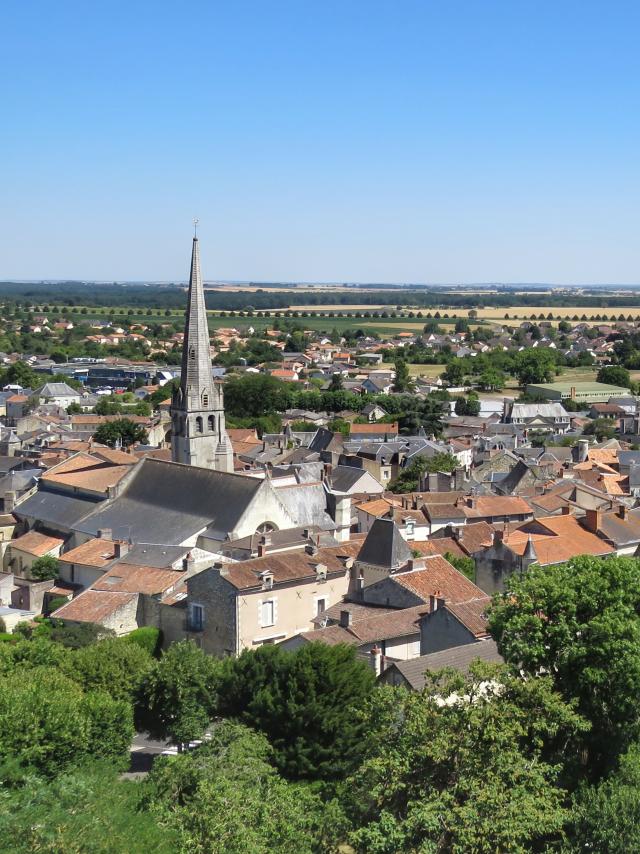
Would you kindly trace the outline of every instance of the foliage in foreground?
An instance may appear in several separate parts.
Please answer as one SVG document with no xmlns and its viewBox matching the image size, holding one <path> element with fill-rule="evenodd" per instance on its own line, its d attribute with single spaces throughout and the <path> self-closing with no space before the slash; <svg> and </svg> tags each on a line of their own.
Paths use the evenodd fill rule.
<svg viewBox="0 0 640 854">
<path fill-rule="evenodd" d="M 211 739 L 196 750 L 158 761 L 150 776 L 146 805 L 163 827 L 179 829 L 181 837 L 181 850 L 190 854 L 204 854 L 216 850 L 231 854 L 269 854 L 273 852 L 309 854 L 331 850 L 330 836 L 342 829 L 340 821 L 328 821 L 327 808 L 308 788 L 289 783 L 280 777 L 272 763 L 272 749 L 264 736 L 240 724 L 225 722 L 213 728 Z"/>
<path fill-rule="evenodd" d="M 449 670 L 432 677 L 421 694 L 383 688 L 373 693 L 366 717 L 368 736 L 364 762 L 345 784 L 342 799 L 355 825 L 350 839 L 357 851 L 370 854 L 422 851 L 491 854 L 496 851 L 525 852 L 559 834 L 569 814 L 564 804 L 565 793 L 558 784 L 561 755 L 585 724 L 553 690 L 551 680 L 541 678 L 525 681 L 508 673 L 505 668 L 477 664 L 467 677 Z"/>
<path fill-rule="evenodd" d="M 542 671 L 551 675 L 558 691 L 567 701 L 576 701 L 578 711 L 590 724 L 590 730 L 584 734 L 583 743 L 591 775 L 596 778 L 615 768 L 619 755 L 640 737 L 640 707 L 637 699 L 640 693 L 640 573 L 638 560 L 623 557 L 602 559 L 582 556 L 559 566 L 531 567 L 525 576 L 511 581 L 511 592 L 496 598 L 489 617 L 490 629 L 505 659 L 531 676 Z"/>
</svg>

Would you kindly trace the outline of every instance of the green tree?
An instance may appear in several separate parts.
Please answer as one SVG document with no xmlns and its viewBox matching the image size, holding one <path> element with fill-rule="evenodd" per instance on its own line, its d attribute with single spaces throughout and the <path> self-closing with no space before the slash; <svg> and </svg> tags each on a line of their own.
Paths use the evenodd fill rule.
<svg viewBox="0 0 640 854">
<path fill-rule="evenodd" d="M 475 416 L 479 415 L 481 407 L 480 400 L 476 397 L 468 396 L 470 397 L 457 397 L 455 403 L 455 414 L 460 415 Z"/>
<path fill-rule="evenodd" d="M 464 383 L 465 374 L 465 370 L 459 359 L 449 362 L 443 374 L 441 374 L 442 379 L 450 386 L 457 387 Z"/>
<path fill-rule="evenodd" d="M 583 785 L 575 796 L 569 847 L 574 853 L 593 851 L 599 854 L 626 854 L 640 850 L 640 746 L 634 743 L 621 758 L 619 767 L 612 775 L 597 786 Z"/>
<path fill-rule="evenodd" d="M 449 671 L 429 675 L 422 693 L 384 687 L 374 693 L 366 713 L 365 757 L 361 766 L 346 783 L 342 796 L 355 827 L 350 839 L 358 853 L 395 854 L 400 851 L 448 852 L 484 854 L 529 852 L 558 837 L 569 812 L 563 807 L 564 793 L 559 786 L 558 757 L 580 727 L 580 719 L 553 689 L 550 678 L 524 680 L 497 666 L 473 665 L 469 676 Z"/>
<path fill-rule="evenodd" d="M 496 599 L 489 616 L 490 629 L 504 658 L 530 675 L 545 672 L 551 674 L 557 689 L 567 701 L 575 701 L 579 712 L 591 723 L 591 730 L 583 737 L 591 773 L 597 776 L 613 766 L 619 754 L 640 736 L 640 708 L 637 701 L 640 688 L 640 562 L 631 558 L 610 558 L 605 562 L 593 557 L 580 557 L 558 566 L 532 566 L 522 578 L 512 577 L 510 591 Z"/>
<path fill-rule="evenodd" d="M 504 373 L 498 370 L 488 369 L 483 371 L 478 378 L 478 383 L 481 389 L 488 392 L 501 390 L 504 386 L 506 381 Z"/>
<path fill-rule="evenodd" d="M 597 418 L 590 421 L 583 430 L 584 435 L 591 435 L 595 436 L 598 442 L 610 439 L 615 436 L 616 428 L 616 424 L 612 419 L 602 418 Z"/>
<path fill-rule="evenodd" d="M 32 775 L 23 776 L 11 790 L 4 787 L 0 817 L 0 837 L 4 854 L 32 854 L 36 852 L 75 854 L 82 852 L 106 854 L 141 854 L 152 851 L 156 854 L 175 854 L 179 849 L 178 835 L 170 826 L 158 824 L 154 815 L 141 809 L 141 798 L 145 790 L 139 783 L 118 780 L 116 769 L 109 763 L 93 761 L 90 766 L 63 771 L 52 780 Z"/>
<path fill-rule="evenodd" d="M 401 493 L 415 492 L 419 490 L 422 477 L 425 473 L 446 472 L 453 472 L 459 464 L 456 458 L 448 452 L 439 452 L 430 457 L 420 456 L 402 470 L 396 479 L 389 484 L 389 488 L 392 492 Z"/>
<path fill-rule="evenodd" d="M 328 391 L 333 392 L 339 391 L 343 390 L 343 379 L 341 374 L 337 372 L 332 375 L 331 381 L 329 385 Z"/>
<path fill-rule="evenodd" d="M 81 685 L 85 691 L 103 691 L 118 699 L 122 699 L 132 702 L 146 673 L 150 670 L 153 660 L 149 653 L 137 644 L 128 642 L 125 638 L 113 638 L 103 640 L 78 650 L 68 662 L 67 674 Z"/>
<path fill-rule="evenodd" d="M 210 740 L 193 751 L 157 761 L 149 777 L 146 805 L 162 825 L 179 830 L 184 850 L 196 854 L 223 851 L 227 854 L 290 854 L 310 854 L 314 852 L 333 850 L 333 846 L 321 847 L 323 804 L 309 790 L 283 780 L 273 766 L 273 750 L 264 736 L 237 723 L 224 722 L 213 727 Z"/>
<path fill-rule="evenodd" d="M 527 349 L 517 353 L 514 364 L 514 371 L 520 385 L 524 386 L 531 384 L 550 382 L 555 376 L 555 359 L 554 352 L 549 349 Z"/>
<path fill-rule="evenodd" d="M 180 745 L 201 737 L 215 713 L 216 705 L 215 676 L 219 666 L 217 662 L 197 647 L 192 640 L 171 644 L 158 661 L 154 662 L 143 678 L 138 693 L 136 708 L 136 725 L 156 738 L 169 738 Z"/>
<path fill-rule="evenodd" d="M 43 555 L 35 560 L 31 566 L 30 573 L 33 578 L 40 581 L 52 579 L 57 577 L 59 570 L 59 560 L 52 555 Z"/>
<path fill-rule="evenodd" d="M 98 442 L 113 447 L 119 442 L 125 448 L 137 443 L 144 444 L 148 444 L 148 435 L 146 430 L 140 425 L 127 418 L 119 418 L 114 421 L 108 422 L 100 425 L 94 434 L 93 438 Z"/>
<path fill-rule="evenodd" d="M 17 670 L 0 678 L 0 755 L 12 755 L 20 763 L 45 774 L 56 774 L 62 768 L 81 761 L 90 756 L 126 759 L 133 732 L 131 706 L 126 703 L 112 699 L 106 694 L 84 694 L 77 684 L 59 671 L 41 666 L 25 670 Z"/>
<path fill-rule="evenodd" d="M 94 413 L 100 415 L 113 415 L 122 413 L 123 409 L 121 401 L 111 397 L 103 396 L 98 402 L 94 408 Z"/>
<path fill-rule="evenodd" d="M 608 366 L 603 366 L 599 371 L 597 375 L 597 381 L 602 383 L 626 388 L 630 388 L 631 382 L 629 371 L 619 365 L 610 365 Z"/>
<path fill-rule="evenodd" d="M 359 757 L 363 734 L 362 725 L 355 713 L 372 690 L 374 678 L 372 669 L 357 659 L 355 648 L 344 645 L 330 646 L 318 642 L 309 644 L 292 653 L 277 646 L 264 646 L 254 651 L 244 651 L 238 659 L 225 659 L 218 683 L 218 710 L 221 715 L 234 718 L 266 734 L 274 749 L 276 766 L 289 779 L 336 779 L 355 766 Z"/>
<path fill-rule="evenodd" d="M 403 393 L 412 390 L 413 384 L 407 364 L 403 359 L 397 359 L 394 364 L 395 372 L 395 377 L 393 390 L 398 393 Z"/>
</svg>

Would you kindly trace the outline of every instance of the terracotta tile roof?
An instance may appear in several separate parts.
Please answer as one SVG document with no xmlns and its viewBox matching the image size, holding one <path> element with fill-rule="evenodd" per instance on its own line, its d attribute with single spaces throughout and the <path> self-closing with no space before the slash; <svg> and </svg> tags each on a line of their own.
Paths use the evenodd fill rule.
<svg viewBox="0 0 640 854">
<path fill-rule="evenodd" d="M 507 496 L 481 495 L 476 497 L 475 502 L 475 507 L 464 507 L 465 514 L 469 517 L 485 517 L 515 515 L 532 514 L 532 509 L 529 503 L 519 496 Z"/>
<path fill-rule="evenodd" d="M 422 605 L 411 608 L 399 609 L 381 614 L 372 614 L 354 621 L 350 627 L 333 626 L 302 633 L 305 640 L 328 642 L 332 644 L 338 643 L 363 644 L 395 638 L 419 635 L 418 619 L 428 610 L 428 606 Z"/>
<path fill-rule="evenodd" d="M 130 466 L 121 466 L 92 467 L 84 471 L 53 473 L 48 472 L 42 475 L 42 479 L 52 483 L 83 488 L 98 492 L 106 492 L 108 488 L 117 485 L 122 478 L 130 472 Z"/>
<path fill-rule="evenodd" d="M 467 553 L 461 549 L 456 540 L 451 537 L 445 537 L 441 538 L 436 538 L 426 541 L 410 541 L 410 545 L 413 550 L 419 551 L 421 555 L 428 556 L 439 555 L 443 556 L 448 553 L 455 557 L 466 557 Z"/>
<path fill-rule="evenodd" d="M 588 451 L 588 459 L 591 461 L 607 465 L 614 466 L 618 466 L 618 450 L 614 448 L 603 448 L 599 449 L 595 448 Z"/>
<path fill-rule="evenodd" d="M 233 443 L 240 442 L 250 444 L 261 444 L 261 440 L 257 437 L 254 429 L 236 428 L 228 428 L 227 431 L 229 438 Z"/>
<path fill-rule="evenodd" d="M 491 602 L 491 598 L 485 595 L 469 601 L 458 603 L 446 603 L 445 607 L 477 638 L 486 637 L 489 635 L 487 628 L 486 612 Z"/>
<path fill-rule="evenodd" d="M 391 501 L 385 498 L 378 498 L 357 504 L 356 509 L 361 510 L 366 513 L 377 518 L 388 514 L 391 508 L 397 506 L 397 502 Z"/>
<path fill-rule="evenodd" d="M 61 560 L 70 564 L 72 563 L 101 568 L 107 565 L 115 559 L 115 549 L 112 541 L 101 538 L 93 538 L 79 546 L 65 553 L 61 556 Z"/>
<path fill-rule="evenodd" d="M 28 396 L 21 394 L 15 394 L 8 397 L 5 401 L 5 403 L 24 403 L 29 400 Z"/>
<path fill-rule="evenodd" d="M 139 462 L 135 456 L 127 454 L 118 454 L 126 458 L 126 464 L 114 464 L 109 460 L 97 455 L 103 453 L 99 450 L 95 455 L 81 452 L 65 460 L 43 473 L 41 479 L 45 482 L 88 489 L 100 492 L 106 492 L 109 487 L 114 486 L 127 474 L 131 471 L 131 466 Z"/>
<path fill-rule="evenodd" d="M 91 451 L 93 457 L 100 459 L 115 465 L 134 465 L 137 461 L 136 457 L 132 454 L 119 450 L 93 445 Z"/>
<path fill-rule="evenodd" d="M 380 423 L 364 424 L 358 424 L 352 423 L 350 427 L 350 434 L 353 435 L 376 434 L 384 433 L 391 434 L 398 434 L 398 423 Z"/>
<path fill-rule="evenodd" d="M 318 564 L 325 564 L 328 573 L 345 571 L 345 562 L 342 558 L 348 559 L 356 557 L 362 545 L 361 541 L 354 542 L 350 541 L 337 546 L 318 549 L 316 553 L 311 555 L 302 550 L 276 554 L 224 566 L 223 577 L 238 589 L 249 589 L 261 586 L 260 573 L 268 571 L 273 574 L 274 584 L 307 580 L 316 576 L 316 568 Z"/>
<path fill-rule="evenodd" d="M 135 601 L 137 597 L 137 593 L 128 593 L 116 591 L 100 591 L 89 588 L 74 599 L 55 611 L 52 616 L 63 619 L 80 622 L 90 622 L 101 623 L 119 609 Z"/>
<path fill-rule="evenodd" d="M 96 581 L 92 585 L 91 589 L 97 590 L 114 591 L 129 593 L 140 593 L 152 595 L 168 591 L 183 580 L 184 572 L 154 567 L 119 563 L 110 569 Z"/>
<path fill-rule="evenodd" d="M 50 536 L 35 531 L 31 531 L 11 541 L 9 546 L 39 557 L 44 555 L 56 548 L 62 547 L 64 540 L 59 538 Z"/>
<path fill-rule="evenodd" d="M 434 555 L 425 557 L 425 568 L 395 574 L 391 577 L 397 583 L 421 597 L 427 603 L 430 596 L 438 594 L 451 602 L 464 602 L 484 595 L 478 587 L 440 555 Z"/>
</svg>

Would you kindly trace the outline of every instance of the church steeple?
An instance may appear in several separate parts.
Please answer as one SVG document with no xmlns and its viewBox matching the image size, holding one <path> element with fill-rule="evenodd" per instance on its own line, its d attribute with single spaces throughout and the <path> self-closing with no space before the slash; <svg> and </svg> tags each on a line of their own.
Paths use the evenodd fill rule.
<svg viewBox="0 0 640 854">
<path fill-rule="evenodd" d="M 182 357 L 181 380 L 179 388 L 174 392 L 171 408 L 172 426 L 172 457 L 174 461 L 225 471 L 233 471 L 232 448 L 226 432 L 222 388 L 213 381 L 208 327 L 203 285 L 200 267 L 199 237 L 194 233 Z"/>
</svg>

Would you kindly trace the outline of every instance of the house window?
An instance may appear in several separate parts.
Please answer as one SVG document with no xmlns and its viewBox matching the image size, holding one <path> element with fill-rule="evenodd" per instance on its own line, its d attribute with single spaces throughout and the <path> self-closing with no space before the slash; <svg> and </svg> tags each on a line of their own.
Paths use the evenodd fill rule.
<svg viewBox="0 0 640 854">
<path fill-rule="evenodd" d="M 261 603 L 261 627 L 267 627 L 275 625 L 275 605 L 274 600 L 266 600 Z"/>
<path fill-rule="evenodd" d="M 204 608 L 202 605 L 194 603 L 190 603 L 189 608 L 189 627 L 191 631 L 202 631 L 204 627 Z"/>
<path fill-rule="evenodd" d="M 326 598 L 320 598 L 316 600 L 316 616 L 318 616 L 325 611 L 326 607 Z"/>
</svg>

